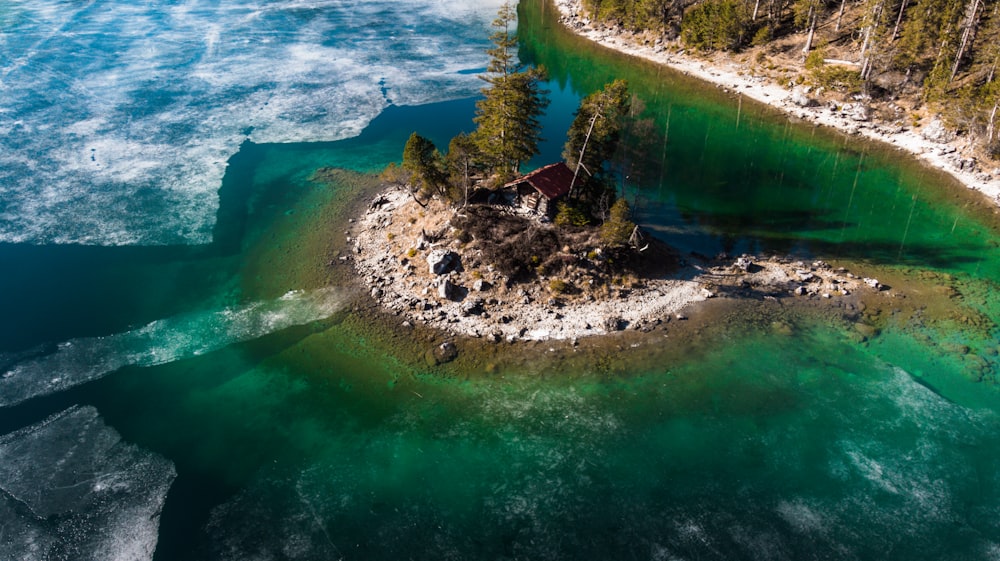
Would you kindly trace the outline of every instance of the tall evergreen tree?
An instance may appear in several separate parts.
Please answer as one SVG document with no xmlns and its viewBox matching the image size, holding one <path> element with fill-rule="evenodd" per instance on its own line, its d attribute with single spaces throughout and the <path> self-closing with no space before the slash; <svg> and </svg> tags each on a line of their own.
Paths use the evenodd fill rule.
<svg viewBox="0 0 1000 561">
<path fill-rule="evenodd" d="M 494 47 L 487 51 L 491 58 L 487 67 L 487 74 L 481 77 L 489 85 L 481 91 L 485 97 L 478 102 L 475 120 L 478 126 L 472 137 L 487 166 L 502 176 L 514 175 L 522 163 L 538 153 L 541 129 L 540 118 L 549 103 L 540 84 L 544 77 L 544 70 L 533 68 L 524 71 L 515 60 L 516 37 L 511 30 L 516 14 L 508 2 L 502 6 L 492 26 L 497 30 L 490 36 Z"/>
<path fill-rule="evenodd" d="M 574 171 L 574 188 L 579 187 L 582 192 L 586 193 L 588 188 L 598 184 L 604 173 L 605 163 L 612 158 L 617 147 L 630 106 L 630 98 L 627 83 L 620 79 L 605 85 L 602 90 L 592 93 L 582 100 L 573 123 L 569 129 L 562 157 Z"/>
</svg>

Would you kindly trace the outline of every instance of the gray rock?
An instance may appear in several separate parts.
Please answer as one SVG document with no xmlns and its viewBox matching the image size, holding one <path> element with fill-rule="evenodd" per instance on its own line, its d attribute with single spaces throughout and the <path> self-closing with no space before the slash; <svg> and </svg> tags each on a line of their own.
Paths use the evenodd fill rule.
<svg viewBox="0 0 1000 561">
<path fill-rule="evenodd" d="M 483 279 L 477 279 L 473 284 L 473 290 L 480 292 L 488 291 L 492 288 L 491 284 Z"/>
<path fill-rule="evenodd" d="M 448 279 L 444 279 L 437 285 L 437 293 L 440 298 L 450 300 L 453 298 L 455 291 L 455 286 Z"/>
<path fill-rule="evenodd" d="M 975 172 L 977 168 L 977 160 L 973 157 L 968 158 L 960 158 L 956 163 L 957 170 L 971 172 Z"/>
<path fill-rule="evenodd" d="M 452 361 L 458 356 L 458 350 L 455 344 L 449 341 L 435 347 L 427 351 L 425 355 L 426 362 L 431 366 L 434 366 Z"/>
<path fill-rule="evenodd" d="M 819 104 L 807 95 L 807 90 L 801 87 L 796 87 L 792 92 L 789 99 L 792 103 L 800 107 L 813 107 Z"/>
<path fill-rule="evenodd" d="M 437 275 L 444 275 L 458 268 L 460 261 L 459 255 L 453 251 L 441 249 L 434 249 L 427 256 L 427 261 L 430 273 Z"/>
<path fill-rule="evenodd" d="M 939 119 L 935 119 L 921 129 L 921 135 L 926 139 L 932 142 L 944 144 L 950 142 L 955 139 L 956 136 L 954 132 L 946 128 L 943 122 Z"/>
<path fill-rule="evenodd" d="M 609 317 L 605 319 L 604 325 L 606 332 L 611 332 L 620 331 L 624 329 L 627 323 L 619 317 Z"/>
<path fill-rule="evenodd" d="M 471 315 L 479 315 L 483 313 L 483 309 L 484 301 L 480 298 L 471 298 L 464 302 L 461 308 L 462 314 L 466 316 Z"/>
</svg>

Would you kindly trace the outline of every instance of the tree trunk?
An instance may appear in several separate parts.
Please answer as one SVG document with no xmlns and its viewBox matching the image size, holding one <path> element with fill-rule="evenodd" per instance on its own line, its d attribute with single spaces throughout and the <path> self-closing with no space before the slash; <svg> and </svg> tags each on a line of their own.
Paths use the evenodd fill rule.
<svg viewBox="0 0 1000 561">
<path fill-rule="evenodd" d="M 995 121 L 998 110 L 998 106 L 1000 106 L 1000 100 L 995 102 L 990 115 L 988 127 L 987 132 L 988 142 L 992 142 L 993 139 L 996 132 L 995 125 Z"/>
<path fill-rule="evenodd" d="M 755 0 L 755 3 L 753 12 L 752 17 L 752 21 L 756 21 L 760 4 L 760 0 Z"/>
<path fill-rule="evenodd" d="M 949 82 L 953 81 L 957 74 L 966 50 L 970 42 L 974 38 L 976 27 L 976 22 L 980 4 L 980 0 L 972 0 L 968 6 L 964 23 L 964 28 L 959 48 L 956 54 L 954 63 L 950 75 Z"/>
<path fill-rule="evenodd" d="M 810 24 L 806 42 L 803 51 L 803 57 L 807 56 L 812 46 L 817 20 L 817 16 L 815 6 L 810 6 L 809 19 Z"/>
<path fill-rule="evenodd" d="M 574 174 L 568 191 L 567 196 L 572 196 L 574 187 L 577 180 L 578 174 L 581 166 L 583 166 L 583 159 L 585 152 L 588 143 L 597 120 L 601 116 L 599 112 L 595 112 L 594 116 L 592 117 L 590 125 L 579 155 L 577 164 L 574 170 Z"/>
<path fill-rule="evenodd" d="M 841 2 L 839 10 L 836 24 L 835 28 L 835 32 L 839 32 L 841 28 L 842 19 L 845 9 L 846 4 L 846 0 L 841 0 Z"/>
<path fill-rule="evenodd" d="M 890 41 L 894 41 L 897 39 L 899 30 L 904 13 L 904 11 L 908 3 L 908 0 L 902 0 L 897 18 L 893 30 Z"/>
<path fill-rule="evenodd" d="M 861 47 L 860 58 L 860 69 L 861 78 L 864 80 L 867 73 L 867 68 L 869 64 L 869 60 L 866 58 L 872 31 L 872 26 L 870 25 L 865 28 L 865 37 Z"/>
<path fill-rule="evenodd" d="M 871 48 L 872 38 L 878 25 L 883 7 L 883 2 L 880 1 L 873 6 L 871 15 L 871 19 L 865 29 L 865 38 L 861 47 L 860 60 L 860 76 L 863 81 L 867 81 L 872 69 L 872 60 L 869 52 Z"/>
<path fill-rule="evenodd" d="M 465 194 L 464 207 L 467 207 L 469 203 L 469 188 L 470 184 L 469 175 L 469 166 L 468 155 L 465 156 L 464 163 L 464 180 Z"/>
</svg>

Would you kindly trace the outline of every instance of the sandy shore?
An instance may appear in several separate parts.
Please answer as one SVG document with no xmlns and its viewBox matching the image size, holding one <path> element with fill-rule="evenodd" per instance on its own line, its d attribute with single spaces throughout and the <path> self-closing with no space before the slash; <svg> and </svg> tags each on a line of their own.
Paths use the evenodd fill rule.
<svg viewBox="0 0 1000 561">
<path fill-rule="evenodd" d="M 979 169 L 984 163 L 977 164 L 968 153 L 968 139 L 957 138 L 947 142 L 936 142 L 924 136 L 931 123 L 918 129 L 902 126 L 882 124 L 869 120 L 860 105 L 846 104 L 836 108 L 820 104 L 805 106 L 799 104 L 808 93 L 801 90 L 794 91 L 754 73 L 747 65 L 731 62 L 723 66 L 710 66 L 705 61 L 669 51 L 662 45 L 648 46 L 638 44 L 625 34 L 603 26 L 596 27 L 586 18 L 579 0 L 554 0 L 562 15 L 561 21 L 573 32 L 609 48 L 661 64 L 687 75 L 706 81 L 732 92 L 772 106 L 805 121 L 883 142 L 907 151 L 936 167 L 948 173 L 969 188 L 982 193 L 996 204 L 1000 206 L 1000 166 L 993 165 L 987 169 Z"/>
</svg>

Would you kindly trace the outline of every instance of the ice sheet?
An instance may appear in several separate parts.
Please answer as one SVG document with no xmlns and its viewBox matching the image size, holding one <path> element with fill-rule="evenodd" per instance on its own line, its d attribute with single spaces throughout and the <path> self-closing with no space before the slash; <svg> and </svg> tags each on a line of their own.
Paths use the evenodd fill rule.
<svg viewBox="0 0 1000 561">
<path fill-rule="evenodd" d="M 475 76 L 461 71 L 484 66 L 488 25 L 501 0 L 333 0 L 321 1 L 279 0 L 242 2 L 203 0 L 133 2 L 118 0 L 65 3 L 60 0 L 12 0 L 0 14 L 0 242 L 32 243 L 139 244 L 194 244 L 210 242 L 218 202 L 217 193 L 228 159 L 247 137 L 260 143 L 331 140 L 354 136 L 389 104 L 410 105 L 470 95 L 481 85 Z"/>
<path fill-rule="evenodd" d="M 136 561 L 152 559 L 158 539 L 159 515 L 176 472 L 172 463 L 157 455 L 122 441 L 116 430 L 105 425 L 94 408 L 77 406 L 57 414 L 38 424 L 0 437 L 0 526 L 3 530 L 0 542 L 0 558 L 13 560 Z"/>
<path fill-rule="evenodd" d="M 153 366 L 217 350 L 234 343 L 250 340 L 292 326 L 305 324 L 332 316 L 341 308 L 343 300 L 335 289 L 321 289 L 313 291 L 293 291 L 273 301 L 259 301 L 238 307 L 191 313 L 155 321 L 137 329 L 103 337 L 81 338 L 60 343 L 53 352 L 39 355 L 30 352 L 23 360 L 0 358 L 0 365 L 8 364 L 0 374 L 0 407 L 16 404 L 33 397 L 51 394 L 102 377 L 127 365 Z"/>
</svg>

